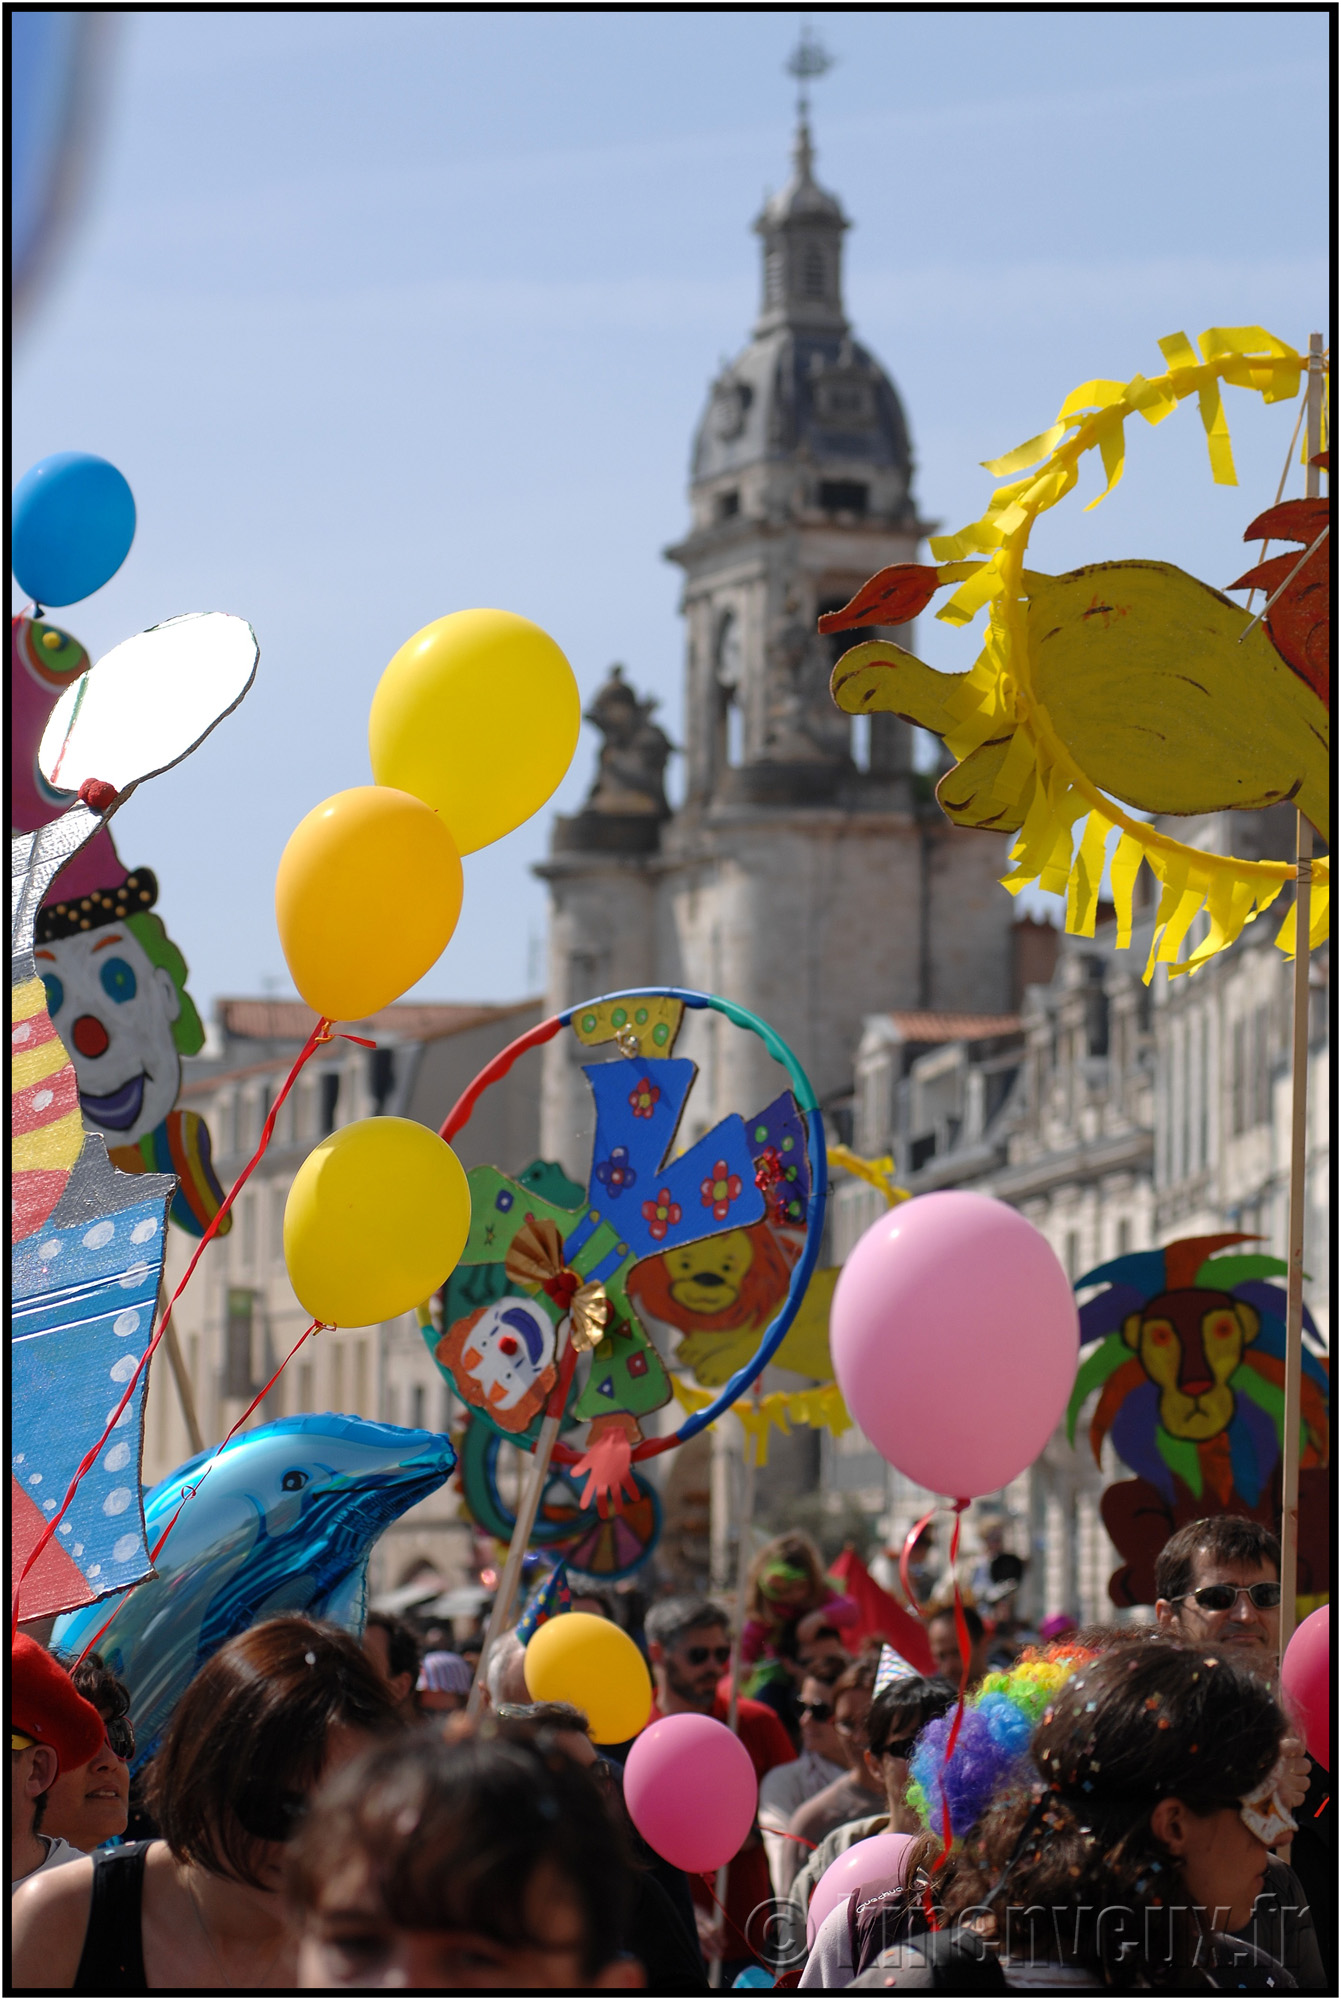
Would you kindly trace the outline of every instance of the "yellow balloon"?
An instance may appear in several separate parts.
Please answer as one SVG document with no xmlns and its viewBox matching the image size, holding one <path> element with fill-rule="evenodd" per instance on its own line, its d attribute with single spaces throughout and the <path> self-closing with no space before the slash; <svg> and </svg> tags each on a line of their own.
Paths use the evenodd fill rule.
<svg viewBox="0 0 1341 2000">
<path fill-rule="evenodd" d="M 339 1128 L 311 1151 L 292 1182 L 284 1214 L 284 1251 L 290 1284 L 310 1317 L 335 1326 L 363 1326 L 389 1319 L 418 1305 L 441 1285 L 459 1261 L 469 1232 L 471 1205 L 465 1173 L 452 1149 L 432 1129 L 407 1119 L 380 1115 Z"/>
<path fill-rule="evenodd" d="M 594 1742 L 619 1744 L 639 1734 L 648 1721 L 652 1700 L 651 1682 L 644 1658 L 630 1637 L 610 1620 L 586 1613 L 569 1612 L 551 1618 L 539 1628 L 526 1646 L 523 1665 L 527 1688 L 536 1701 L 568 1701 L 587 1715 Z"/>
<path fill-rule="evenodd" d="M 379 785 L 354 788 L 329 797 L 298 824 L 283 851 L 276 876 L 276 916 L 282 949 L 299 994 L 320 1014 L 332 1020 L 360 1020 L 396 999 L 432 968 L 453 934 L 461 909 L 463 882 L 459 853 L 441 817 L 411 794 Z"/>
<path fill-rule="evenodd" d="M 554 792 L 572 762 L 580 727 L 580 697 L 571 667 L 557 644 L 531 620 L 502 610 L 474 609 L 454 613 L 430 623 L 404 644 L 389 663 L 374 694 L 369 720 L 370 761 L 377 782 L 410 792 L 440 813 L 463 855 L 488 845 L 530 818 Z"/>
</svg>

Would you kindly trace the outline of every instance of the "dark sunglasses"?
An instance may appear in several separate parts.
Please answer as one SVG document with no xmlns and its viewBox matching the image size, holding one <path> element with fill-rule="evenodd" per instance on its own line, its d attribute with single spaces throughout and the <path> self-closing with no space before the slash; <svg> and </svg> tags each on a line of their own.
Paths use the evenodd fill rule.
<svg viewBox="0 0 1341 2000">
<path fill-rule="evenodd" d="M 701 1645 L 692 1645 L 686 1648 L 686 1658 L 690 1666 L 699 1667 L 711 1660 L 721 1667 L 730 1663 L 732 1650 L 728 1644 L 711 1647 Z"/>
<path fill-rule="evenodd" d="M 235 1809 L 236 1817 L 246 1833 L 256 1840 L 284 1844 L 292 1840 L 311 1803 L 307 1795 L 290 1791 L 273 1792 L 257 1787 L 244 1792 Z"/>
<path fill-rule="evenodd" d="M 917 1741 L 916 1735 L 902 1739 L 895 1739 L 887 1742 L 878 1749 L 872 1746 L 872 1754 L 879 1758 L 888 1757 L 906 1759 L 911 1755 Z"/>
<path fill-rule="evenodd" d="M 129 1762 L 135 1753 L 136 1741 L 133 1728 L 128 1718 L 123 1716 L 105 1722 L 105 1731 L 107 1743 L 114 1755 L 124 1762 Z"/>
<path fill-rule="evenodd" d="M 825 1701 L 799 1703 L 798 1713 L 801 1718 L 809 1717 L 818 1722 L 826 1722 L 832 1719 L 834 1712 L 833 1704 Z"/>
<path fill-rule="evenodd" d="M 1279 1582 L 1260 1582 L 1250 1586 L 1233 1586 L 1226 1583 L 1220 1583 L 1204 1586 L 1171 1601 L 1175 1603 L 1186 1602 L 1189 1598 L 1203 1610 L 1215 1613 L 1227 1612 L 1234 1608 L 1240 1595 L 1246 1595 L 1255 1608 L 1266 1609 L 1278 1607 L 1281 1600 L 1281 1586 Z"/>
</svg>

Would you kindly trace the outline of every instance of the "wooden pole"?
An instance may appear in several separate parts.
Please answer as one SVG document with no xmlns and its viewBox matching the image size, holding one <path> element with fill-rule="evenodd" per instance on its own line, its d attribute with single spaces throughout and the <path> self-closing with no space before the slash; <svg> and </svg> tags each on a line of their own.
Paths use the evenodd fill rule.
<svg viewBox="0 0 1341 2000">
<path fill-rule="evenodd" d="M 744 1465 L 745 1469 L 738 1543 L 727 1724 L 733 1733 L 737 1733 L 742 1641 L 747 1599 L 751 1528 L 755 1494 L 757 1455 L 757 1431 L 752 1429 L 746 1437 Z M 719 1867 L 715 1890 L 719 1913 L 719 1925 L 726 1920 L 720 1913 L 726 1906 L 731 1863 L 727 1861 Z M 721 1986 L 723 1958 L 715 1955 L 709 1967 L 709 1985 L 715 1991 Z M 754 1406 L 757 1415 L 761 1390 L 757 1381 L 754 1390 Z"/>
<path fill-rule="evenodd" d="M 1297 814 L 1296 953 L 1293 970 L 1291 1131 L 1289 1187 L 1287 1306 L 1282 1454 L 1281 1575 L 1280 1645 L 1282 1653 L 1294 1630 L 1297 1589 L 1298 1510 L 1301 1400 L 1304 1228 L 1307 1195 L 1310 926 L 1312 827 L 1301 812 Z M 1313 333 L 1309 343 L 1306 455 L 1310 461 L 1321 449 L 1323 386 L 1323 337 Z M 1306 492 L 1311 499 L 1319 494 L 1319 468 L 1308 464 Z"/>
<path fill-rule="evenodd" d="M 549 1472 L 550 1461 L 563 1419 L 562 1410 L 544 1418 L 533 1455 L 530 1479 L 523 1488 L 503 1573 L 498 1585 L 467 1706 L 467 1715 L 477 1717 L 484 1702 L 487 1670 L 494 1645 L 509 1625 L 522 1567 Z M 556 1361 L 561 1377 L 567 1338 L 565 1321 L 556 1353 Z"/>
<path fill-rule="evenodd" d="M 165 1335 L 165 1344 L 177 1394 L 193 1455 L 201 1453 L 204 1448 L 191 1382 L 182 1355 L 175 1324 L 169 1318 Z"/>
</svg>

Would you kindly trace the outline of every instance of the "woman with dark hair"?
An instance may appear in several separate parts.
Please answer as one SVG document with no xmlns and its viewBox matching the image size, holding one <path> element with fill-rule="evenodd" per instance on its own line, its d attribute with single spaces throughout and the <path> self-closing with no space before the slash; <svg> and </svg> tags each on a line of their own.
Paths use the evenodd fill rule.
<svg viewBox="0 0 1341 2000">
<path fill-rule="evenodd" d="M 43 1828 L 47 1833 L 64 1838 L 73 1847 L 86 1854 L 126 1833 L 129 1813 L 129 1759 L 134 1755 L 135 1739 L 129 1716 L 130 1696 L 128 1688 L 109 1671 L 96 1652 L 72 1667 L 70 1678 L 77 1692 L 96 1708 L 105 1725 L 104 1742 L 87 1763 L 61 1772 L 47 1793 Z"/>
<path fill-rule="evenodd" d="M 388 1691 L 352 1635 L 296 1616 L 259 1624 L 222 1647 L 197 1674 L 174 1712 L 161 1750 L 150 1767 L 146 1798 L 163 1838 L 105 1850 L 36 1881 L 13 1899 L 12 1976 L 16 1987 L 112 1994 L 222 1987 L 278 1989 L 295 1985 L 296 1957 L 279 1894 L 286 1847 L 319 1780 L 398 1724 Z"/>
<path fill-rule="evenodd" d="M 1082 1991 L 1109 1986 L 1185 1991 L 1279 1989 L 1289 1978 L 1267 1955 L 1223 1935 L 1248 1923 L 1270 1859 L 1268 1840 L 1282 1828 L 1272 1795 L 1287 1723 L 1265 1684 L 1214 1655 L 1149 1639 L 1084 1663 L 1045 1709 L 1031 1746 L 1040 1784 L 1004 1793 L 967 1835 L 944 1893 L 945 1930 L 896 1946 L 855 1982 L 861 1986 L 963 1991 L 1040 1986 Z"/>
<path fill-rule="evenodd" d="M 474 1735 L 461 1729 L 450 1743 L 422 1734 L 370 1751 L 325 1784 L 289 1855 L 288 1893 L 300 1933 L 298 1984 L 314 1990 L 405 1988 L 421 1990 L 635 1988 L 643 1985 L 642 1967 L 624 1953 L 632 1880 L 622 1842 L 593 1780 L 555 1741 L 559 1732 L 521 1722 L 489 1721 Z"/>
</svg>

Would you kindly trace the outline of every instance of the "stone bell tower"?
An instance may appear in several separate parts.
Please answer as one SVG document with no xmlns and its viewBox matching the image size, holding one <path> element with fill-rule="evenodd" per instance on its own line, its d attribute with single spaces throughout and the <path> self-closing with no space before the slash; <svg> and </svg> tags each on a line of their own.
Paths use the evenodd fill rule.
<svg viewBox="0 0 1341 2000">
<path fill-rule="evenodd" d="M 1000 889 L 1005 840 L 950 827 L 913 764 L 913 729 L 893 714 L 852 720 L 833 705 L 827 682 L 836 654 L 876 631 L 821 638 L 815 622 L 884 565 L 914 560 L 929 525 L 918 517 L 908 428 L 898 394 L 879 361 L 853 337 L 843 300 L 844 209 L 815 179 L 814 147 L 803 100 L 787 183 L 755 221 L 763 252 L 760 308 L 749 343 L 713 382 L 692 444 L 689 531 L 666 555 L 685 572 L 685 804 L 671 815 L 660 786 L 667 742 L 621 677 L 607 683 L 588 716 L 606 736 L 599 778 L 582 813 L 556 822 L 550 859 L 538 870 L 551 884 L 550 1002 L 557 1008 L 621 986 L 660 981 L 717 991 L 764 1015 L 796 1050 L 823 1104 L 847 1094 L 864 1015 L 900 1009 L 1007 1012 L 1011 1003 L 1010 902 Z M 689 1144 L 723 1114 L 765 1103 L 780 1083 L 761 1045 L 714 1016 L 687 1019 L 678 1049 L 702 1065 L 679 1140 Z M 544 1147 L 576 1172 L 590 1127 L 586 1088 L 570 1052 L 554 1043 L 546 1053 Z"/>
</svg>

